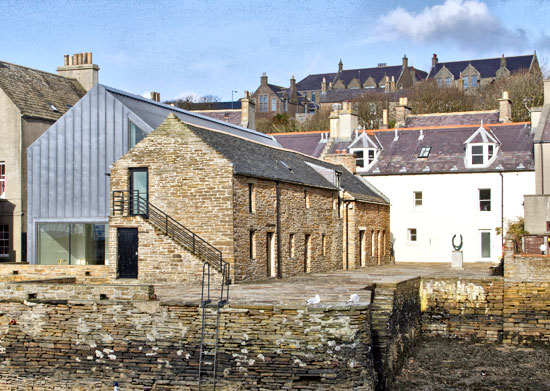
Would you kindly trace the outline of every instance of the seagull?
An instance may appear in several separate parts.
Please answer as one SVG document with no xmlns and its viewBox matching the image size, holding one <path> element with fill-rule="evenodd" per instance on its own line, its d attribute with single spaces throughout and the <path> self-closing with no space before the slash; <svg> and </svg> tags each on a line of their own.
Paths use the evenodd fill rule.
<svg viewBox="0 0 550 391">
<path fill-rule="evenodd" d="M 307 305 L 317 304 L 320 303 L 320 298 L 319 294 L 316 294 L 315 296 L 308 299 L 307 301 Z"/>
<path fill-rule="evenodd" d="M 36 303 L 30 302 L 26 300 L 25 301 L 24 299 L 23 304 L 27 306 L 31 306 L 31 307 L 36 305 Z"/>
<path fill-rule="evenodd" d="M 358 302 L 360 298 L 359 299 L 359 295 L 355 294 L 351 294 L 349 300 L 348 299 L 347 303 L 356 303 Z"/>
</svg>

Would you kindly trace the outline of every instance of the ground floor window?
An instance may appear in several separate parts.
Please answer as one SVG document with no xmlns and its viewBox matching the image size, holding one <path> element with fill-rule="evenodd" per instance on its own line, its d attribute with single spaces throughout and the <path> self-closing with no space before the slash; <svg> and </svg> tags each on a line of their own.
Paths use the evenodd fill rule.
<svg viewBox="0 0 550 391">
<path fill-rule="evenodd" d="M 39 223 L 37 229 L 37 251 L 39 264 L 90 265 L 97 265 L 104 264 L 107 258 L 108 224 L 78 223 Z"/>
<path fill-rule="evenodd" d="M 5 257 L 9 257 L 9 235 L 10 237 L 9 229 L 9 225 L 0 225 L 0 257 L 4 258 Z"/>
</svg>

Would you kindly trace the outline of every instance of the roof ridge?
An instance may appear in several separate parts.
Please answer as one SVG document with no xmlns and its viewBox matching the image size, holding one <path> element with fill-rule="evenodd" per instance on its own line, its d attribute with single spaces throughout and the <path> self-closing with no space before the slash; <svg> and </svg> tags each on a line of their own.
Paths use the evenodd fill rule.
<svg viewBox="0 0 550 391">
<path fill-rule="evenodd" d="M 475 59 L 465 60 L 447 61 L 443 62 L 439 62 L 435 65 L 444 64 L 456 63 L 465 62 L 479 61 L 492 60 L 499 60 L 502 58 L 500 57 L 492 57 L 490 58 Z M 506 59 L 514 58 L 529 57 L 533 57 L 534 55 L 535 54 L 530 54 L 528 55 L 508 56 L 503 57 Z"/>
<path fill-rule="evenodd" d="M 472 114 L 484 114 L 493 113 L 497 113 L 500 111 L 497 109 L 493 109 L 491 110 L 467 111 L 445 112 L 434 113 L 412 114 L 407 117 L 408 118 L 412 117 L 429 116 L 436 116 L 451 115 Z"/>
<path fill-rule="evenodd" d="M 34 68 L 22 65 L 12 63 L 5 61 L 0 60 L 0 63 L 8 64 L 14 66 L 27 69 L 30 70 L 46 74 L 60 78 L 65 79 L 79 81 L 75 78 L 71 78 L 54 73 Z"/>
</svg>

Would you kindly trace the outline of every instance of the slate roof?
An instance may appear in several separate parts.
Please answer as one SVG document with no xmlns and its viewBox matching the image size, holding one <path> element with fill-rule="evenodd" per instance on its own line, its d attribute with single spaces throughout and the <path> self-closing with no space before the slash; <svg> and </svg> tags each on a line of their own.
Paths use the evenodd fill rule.
<svg viewBox="0 0 550 391">
<path fill-rule="evenodd" d="M 441 69 L 444 66 L 452 73 L 455 79 L 459 78 L 462 71 L 470 64 L 477 70 L 480 72 L 482 78 L 495 77 L 497 71 L 500 67 L 500 63 L 501 57 L 496 58 L 472 60 L 449 62 L 438 62 L 430 71 L 428 78 L 433 78 Z M 513 73 L 522 70 L 529 70 L 535 55 L 528 55 L 509 57 L 505 57 L 506 61 L 506 66 L 509 71 Z"/>
<path fill-rule="evenodd" d="M 223 121 L 193 112 L 185 110 L 145 98 L 141 96 L 122 91 L 111 87 L 103 86 L 108 92 L 112 94 L 150 126 L 152 129 L 156 129 L 165 119 L 170 113 L 174 113 L 184 123 L 203 127 L 241 136 L 262 143 L 274 146 L 281 146 L 273 137 L 257 131 L 239 126 Z"/>
<path fill-rule="evenodd" d="M 322 142 L 323 134 L 324 133 L 326 138 L 328 138 L 328 132 L 320 132 L 314 131 L 316 132 L 287 133 L 283 133 L 271 134 L 284 148 L 300 152 L 310 156 L 319 158 L 327 142 Z"/>
<path fill-rule="evenodd" d="M 74 105 L 86 92 L 79 82 L 73 79 L 38 70 L 0 61 L 0 87 L 18 108 L 22 114 L 26 116 L 54 121 L 58 119 Z M 52 110 L 51 104 L 58 110 L 56 111 Z"/>
<path fill-rule="evenodd" d="M 339 89 L 327 90 L 326 93 L 320 93 L 320 103 L 326 103 L 343 102 L 343 101 L 359 99 L 365 95 L 376 93 L 384 93 L 386 89 L 380 88 L 367 88 L 363 89 Z M 407 90 L 399 90 L 389 94 L 385 97 L 391 99 L 396 99 L 407 94 Z"/>
<path fill-rule="evenodd" d="M 396 83 L 403 69 L 402 65 L 398 65 L 394 66 L 384 66 L 368 68 L 345 70 L 341 72 L 309 75 L 297 83 L 297 88 L 299 91 L 320 90 L 323 78 L 326 78 L 327 88 L 330 82 L 334 83 L 338 80 L 342 80 L 346 86 L 355 78 L 359 80 L 363 84 L 371 76 L 378 84 L 386 75 L 391 79 L 392 75 Z M 427 73 L 416 69 L 415 68 L 418 79 L 425 79 Z"/>
<path fill-rule="evenodd" d="M 232 110 L 201 110 L 199 111 L 195 110 L 193 111 L 205 116 L 221 121 L 227 122 L 236 125 L 241 126 L 242 114 L 240 110 Z"/>
<path fill-rule="evenodd" d="M 250 176 L 337 190 L 338 188 L 312 167 L 311 164 L 342 172 L 340 183 L 343 189 L 349 192 L 377 202 L 388 203 L 377 192 L 360 179 L 341 166 L 318 160 L 296 152 L 280 148 L 276 148 L 224 133 L 211 131 L 200 127 L 187 126 L 209 145 L 233 163 L 234 174 Z"/>
<path fill-rule="evenodd" d="M 490 110 L 492 111 L 444 113 L 432 114 L 410 115 L 406 118 L 405 127 L 426 127 L 448 125 L 477 124 L 486 123 L 499 123 L 499 110 Z"/>
<path fill-rule="evenodd" d="M 403 129 L 398 131 L 398 140 L 394 141 L 395 131 L 373 131 L 383 148 L 379 155 L 378 160 L 365 175 L 392 175 L 438 173 L 477 172 L 522 171 L 534 171 L 533 144 L 533 138 L 531 134 L 531 127 L 525 122 L 505 125 L 484 125 L 501 143 L 496 160 L 487 168 L 466 168 L 464 162 L 465 151 L 464 142 L 478 130 L 479 126 L 450 126 L 445 128 L 429 129 Z M 422 147 L 431 147 L 428 158 L 417 158 Z M 331 150 L 346 149 L 350 142 L 345 143 L 336 143 Z M 423 138 L 419 139 L 422 131 Z"/>
</svg>

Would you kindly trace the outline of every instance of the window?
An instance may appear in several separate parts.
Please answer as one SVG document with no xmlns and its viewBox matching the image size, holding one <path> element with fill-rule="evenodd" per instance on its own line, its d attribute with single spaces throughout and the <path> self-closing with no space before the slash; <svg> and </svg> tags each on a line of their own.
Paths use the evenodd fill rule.
<svg viewBox="0 0 550 391">
<path fill-rule="evenodd" d="M 371 256 L 375 257 L 375 234 L 374 230 L 371 230 Z"/>
<path fill-rule="evenodd" d="M 254 213 L 255 211 L 255 189 L 254 184 L 250 183 L 248 185 L 248 199 L 249 209 L 249 213 Z"/>
<path fill-rule="evenodd" d="M 288 112 L 288 102 L 286 99 L 284 102 L 284 111 L 287 112 Z"/>
<path fill-rule="evenodd" d="M 327 235 L 323 234 L 321 236 L 322 253 L 323 256 L 327 255 L 326 254 L 326 236 Z"/>
<path fill-rule="evenodd" d="M 547 221 L 546 224 L 546 230 L 547 232 L 550 231 L 550 221 Z"/>
<path fill-rule="evenodd" d="M 9 225 L 0 225 L 0 258 L 9 257 Z"/>
<path fill-rule="evenodd" d="M 438 87 L 442 87 L 442 79 L 440 78 L 438 78 L 436 79 Z"/>
<path fill-rule="evenodd" d="M 148 212 L 148 168 L 130 168 L 130 189 L 131 193 L 130 204 L 130 215 L 146 215 Z"/>
<path fill-rule="evenodd" d="M 38 263 L 44 265 L 62 264 L 67 265 L 100 265 L 104 264 L 107 257 L 108 241 L 108 226 L 105 224 L 83 223 L 39 223 L 37 226 L 37 239 Z"/>
<path fill-rule="evenodd" d="M 479 189 L 479 199 L 480 211 L 491 211 L 491 189 Z"/>
<path fill-rule="evenodd" d="M 5 163 L 6 162 L 0 161 L 0 198 L 5 198 L 6 180 L 6 170 Z"/>
<path fill-rule="evenodd" d="M 487 146 L 488 154 L 488 160 L 489 160 L 493 157 L 494 151 L 494 147 L 493 145 L 489 145 Z"/>
<path fill-rule="evenodd" d="M 414 194 L 414 206 L 417 207 L 421 207 L 423 202 L 422 197 L 422 192 L 420 191 L 415 191 Z"/>
<path fill-rule="evenodd" d="M 304 190 L 304 196 L 306 210 L 310 208 L 310 195 L 308 191 L 306 190 Z"/>
<path fill-rule="evenodd" d="M 446 77 L 445 81 L 446 85 L 446 87 L 450 87 L 451 85 L 451 79 L 450 77 Z"/>
<path fill-rule="evenodd" d="M 476 165 L 483 164 L 484 162 L 484 156 L 483 149 L 484 149 L 482 145 L 473 145 L 471 148 L 471 161 L 472 165 Z"/>
<path fill-rule="evenodd" d="M 355 156 L 356 160 L 356 166 L 359 168 L 367 168 L 374 163 L 377 155 L 375 148 L 369 148 L 367 149 L 350 149 L 350 152 Z"/>
<path fill-rule="evenodd" d="M 146 133 L 135 124 L 131 121 L 129 119 L 129 149 L 133 148 L 134 146 L 146 136 Z"/>
<path fill-rule="evenodd" d="M 252 260 L 256 259 L 256 232 L 252 230 L 250 230 L 249 233 L 249 251 L 250 259 Z"/>
<path fill-rule="evenodd" d="M 312 92 L 311 95 L 311 99 L 314 103 L 315 101 L 316 96 L 314 95 L 316 95 L 315 92 Z"/>
<path fill-rule="evenodd" d="M 292 232 L 289 236 L 289 254 L 290 258 L 294 258 L 295 256 L 295 234 L 293 233 Z"/>
<path fill-rule="evenodd" d="M 478 83 L 477 82 L 477 77 L 478 76 L 475 75 L 471 76 L 471 87 L 477 87 Z"/>
<path fill-rule="evenodd" d="M 408 241 L 411 243 L 416 243 L 417 241 L 417 229 L 415 228 L 409 228 L 408 231 Z"/>
<path fill-rule="evenodd" d="M 276 112 L 277 110 L 277 105 L 276 98 L 272 97 L 274 98 L 271 98 L 271 111 Z"/>
<path fill-rule="evenodd" d="M 305 234 L 304 251 L 304 272 L 307 273 L 311 272 L 311 235 L 309 234 Z"/>
<path fill-rule="evenodd" d="M 468 76 L 463 76 L 463 87 L 466 88 L 464 89 L 469 88 L 469 80 Z"/>
<path fill-rule="evenodd" d="M 259 96 L 260 104 L 260 112 L 267 112 L 268 110 L 268 96 L 266 95 L 261 95 Z"/>
<path fill-rule="evenodd" d="M 431 147 L 427 146 L 429 147 L 422 147 L 418 155 L 419 158 L 426 158 L 428 157 L 431 150 Z"/>
</svg>

